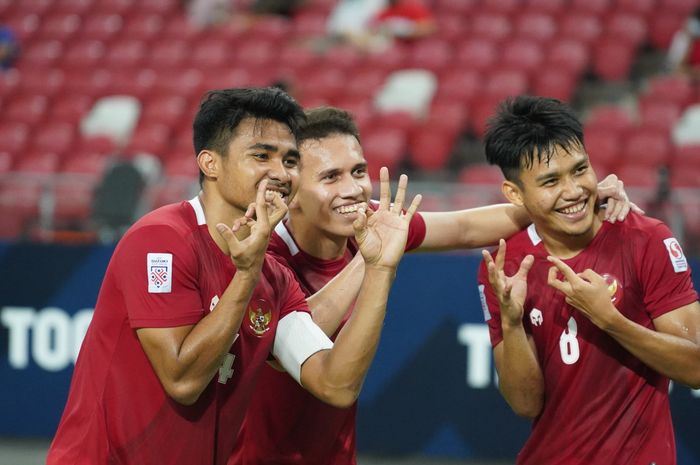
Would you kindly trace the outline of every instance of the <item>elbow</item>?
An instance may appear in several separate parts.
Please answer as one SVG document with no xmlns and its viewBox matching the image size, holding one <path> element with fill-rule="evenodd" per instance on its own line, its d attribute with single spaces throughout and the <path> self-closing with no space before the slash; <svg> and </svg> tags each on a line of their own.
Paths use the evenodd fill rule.
<svg viewBox="0 0 700 465">
<path fill-rule="evenodd" d="M 514 405 L 510 405 L 515 414 L 519 416 L 524 418 L 533 419 L 540 415 L 542 409 L 542 405 L 533 404 L 531 405 L 520 405 L 518 406 Z"/>
<path fill-rule="evenodd" d="M 201 395 L 202 390 L 197 388 L 190 383 L 182 382 L 173 382 L 165 386 L 165 391 L 170 398 L 179 404 L 185 406 L 190 406 L 196 403 Z"/>
<path fill-rule="evenodd" d="M 359 396 L 360 388 L 346 388 L 329 388 L 325 389 L 316 396 L 325 403 L 337 408 L 349 408 L 354 404 Z"/>
</svg>

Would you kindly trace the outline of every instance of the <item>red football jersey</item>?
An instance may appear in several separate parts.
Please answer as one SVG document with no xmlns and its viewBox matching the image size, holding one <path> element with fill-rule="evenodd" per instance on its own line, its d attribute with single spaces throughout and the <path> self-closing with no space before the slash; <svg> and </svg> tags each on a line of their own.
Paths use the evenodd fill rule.
<svg viewBox="0 0 700 465">
<path fill-rule="evenodd" d="M 534 422 L 531 434 L 518 456 L 517 463 L 521 465 L 564 464 L 571 465 L 676 464 L 675 444 L 668 399 L 669 380 L 640 361 L 563 299 L 564 295 L 547 284 L 548 269 L 552 266 L 546 259 L 548 255 L 534 227 L 530 226 L 507 241 L 506 275 L 514 274 L 525 256 L 530 253 L 536 258 L 528 277 L 528 292 L 524 308 L 523 327 L 534 339 L 539 363 L 545 378 L 544 408 Z M 564 261 L 577 273 L 589 268 L 606 278 L 614 305 L 629 319 L 648 328 L 654 328 L 653 319 L 678 308 L 692 303 L 699 298 L 693 287 L 687 262 L 671 231 L 660 221 L 631 213 L 624 222 L 612 224 L 605 222 L 590 244 L 579 255 Z M 483 262 L 479 276 L 485 315 L 494 347 L 502 340 L 499 305 L 489 283 Z"/>
<path fill-rule="evenodd" d="M 355 450 L 355 423 L 357 404 L 345 409 L 336 408 L 320 401 L 294 381 L 290 376 L 268 367 L 264 367 L 251 401 L 235 456 L 230 460 L 231 464 L 280 465 L 292 464 L 307 465 L 351 465 L 356 463 Z M 352 259 L 357 250 L 356 244 L 351 240 L 344 256 L 336 260 L 324 260 L 313 257 L 299 248 L 284 223 L 280 223 L 273 233 L 268 251 L 277 256 L 293 270 L 305 293 L 311 295 L 320 289 L 346 266 Z M 410 250 L 420 246 L 425 236 L 425 223 L 421 215 L 415 214 L 411 221 L 406 249 Z M 350 317 L 348 313 L 341 325 Z"/>
<path fill-rule="evenodd" d="M 220 250 L 209 234 L 199 200 L 161 207 L 133 225 L 117 246 L 106 272 L 90 326 L 77 361 L 65 410 L 47 457 L 47 465 L 152 464 L 210 465 L 226 463 L 231 453 L 258 373 L 271 351 L 278 319 L 294 310 L 308 311 L 304 296 L 290 271 L 268 256 L 238 334 L 219 371 L 194 405 L 179 405 L 166 394 L 140 344 L 135 330 L 141 328 L 172 327 L 195 324 L 212 310 L 236 273 L 231 259 Z"/>
</svg>

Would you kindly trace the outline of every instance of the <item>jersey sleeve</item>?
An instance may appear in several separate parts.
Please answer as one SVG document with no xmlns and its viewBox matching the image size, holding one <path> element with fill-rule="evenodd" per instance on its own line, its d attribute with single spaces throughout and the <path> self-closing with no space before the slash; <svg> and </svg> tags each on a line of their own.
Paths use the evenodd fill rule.
<svg viewBox="0 0 700 465">
<path fill-rule="evenodd" d="M 406 251 L 413 250 L 421 246 L 425 238 L 426 232 L 426 226 L 424 218 L 420 213 L 416 212 L 410 221 L 406 246 Z"/>
<path fill-rule="evenodd" d="M 484 319 L 488 327 L 492 346 L 494 347 L 503 340 L 500 311 L 497 299 L 488 280 L 486 264 L 482 259 L 479 270 L 478 277 L 478 289 L 481 306 L 483 313 Z"/>
<path fill-rule="evenodd" d="M 156 327 L 173 327 L 194 324 L 201 319 L 203 312 L 197 279 L 197 260 L 193 250 L 185 239 L 171 227 L 164 225 L 154 225 L 140 228 L 131 232 L 122 239 L 116 259 L 117 284 L 124 298 L 131 328 Z"/>
<path fill-rule="evenodd" d="M 288 314 L 295 311 L 310 313 L 305 295 L 302 290 L 292 270 L 286 265 L 281 264 L 273 254 L 268 253 L 266 259 L 266 267 L 268 272 L 274 274 L 276 286 L 277 294 L 279 296 L 278 305 L 280 309 L 280 313 L 279 318 L 281 319 Z"/>
<path fill-rule="evenodd" d="M 659 223 L 650 228 L 646 242 L 639 245 L 641 252 L 638 256 L 638 265 L 640 272 L 640 279 L 645 306 L 653 319 L 668 312 L 698 300 L 697 292 L 693 287 L 689 265 L 680 245 L 669 228 L 664 223 Z"/>
</svg>

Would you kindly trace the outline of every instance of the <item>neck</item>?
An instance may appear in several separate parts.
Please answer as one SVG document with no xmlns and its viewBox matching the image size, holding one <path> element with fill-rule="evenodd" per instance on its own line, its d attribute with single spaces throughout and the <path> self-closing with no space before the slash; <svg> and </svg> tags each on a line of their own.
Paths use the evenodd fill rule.
<svg viewBox="0 0 700 465">
<path fill-rule="evenodd" d="M 298 246 L 306 253 L 316 258 L 326 260 L 337 259 L 343 256 L 347 248 L 348 238 L 343 236 L 330 236 L 307 222 L 299 221 L 296 215 L 290 214 L 290 218 L 286 225 L 292 234 Z"/>
<path fill-rule="evenodd" d="M 585 233 L 578 235 L 574 235 L 563 233 L 548 233 L 541 236 L 543 242 L 546 249 L 550 254 L 562 259 L 566 259 L 573 258 L 586 248 L 592 241 L 602 225 L 602 221 L 594 216 L 592 227 L 588 229 Z"/>
<path fill-rule="evenodd" d="M 242 217 L 246 212 L 228 203 L 220 196 L 214 195 L 210 192 L 206 190 L 202 190 L 198 195 L 201 204 L 204 211 L 207 227 L 210 235 L 217 245 L 224 253 L 229 254 L 229 247 L 225 240 L 216 229 L 217 224 L 222 223 L 231 227 L 236 220 Z M 235 234 L 241 239 L 245 234 L 239 234 Z"/>
</svg>

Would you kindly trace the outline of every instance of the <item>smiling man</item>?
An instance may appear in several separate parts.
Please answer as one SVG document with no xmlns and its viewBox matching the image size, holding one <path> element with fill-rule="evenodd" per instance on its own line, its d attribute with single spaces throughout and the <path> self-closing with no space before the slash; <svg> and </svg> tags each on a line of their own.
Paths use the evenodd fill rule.
<svg viewBox="0 0 700 465">
<path fill-rule="evenodd" d="M 620 223 L 602 223 L 597 214 L 598 185 L 585 148 L 582 127 L 570 109 L 557 100 L 537 97 L 519 97 L 502 105 L 486 134 L 486 155 L 490 163 L 498 165 L 504 174 L 503 192 L 510 202 L 527 210 L 534 224 L 501 244 L 495 258 L 485 250 L 479 281 L 502 394 L 516 414 L 534 418 L 532 432 L 516 461 L 520 465 L 563 463 L 574 465 L 645 464 L 676 464 L 676 457 L 668 396 L 669 378 L 697 389 L 700 385 L 700 307 L 685 257 L 672 232 L 660 221 L 633 213 Z"/>
<path fill-rule="evenodd" d="M 314 321 L 332 338 L 353 312 L 338 311 L 351 307 L 363 276 L 363 264 L 353 237 L 353 224 L 359 212 L 371 204 L 372 185 L 360 142 L 360 136 L 350 114 L 337 108 L 324 107 L 306 111 L 307 119 L 300 129 L 298 139 L 302 159 L 299 188 L 290 205 L 289 218 L 276 226 L 270 242 L 270 251 L 293 270 L 309 300 Z M 350 465 L 356 463 L 355 424 L 357 407 L 337 408 L 318 401 L 284 375 L 269 367 L 263 367 L 261 379 L 254 393 L 237 449 L 231 463 L 246 464 Z M 407 250 L 440 250 L 473 248 L 494 244 L 502 237 L 509 237 L 531 222 L 524 208 L 503 204 L 467 210 L 448 212 L 429 212 L 414 216 L 408 232 Z M 624 217 L 630 206 L 614 177 L 607 189 L 622 201 L 611 201 L 608 213 L 612 218 Z"/>
<path fill-rule="evenodd" d="M 164 464 L 201 465 L 225 464 L 230 455 L 261 366 L 273 355 L 292 379 L 323 401 L 341 407 L 354 403 L 376 350 L 390 287 L 405 245 L 409 222 L 420 201 L 419 195 L 404 214 L 401 209 L 408 180 L 402 176 L 393 207 L 386 170 L 382 171 L 381 204 L 371 216 L 360 209 L 352 226 L 366 265 L 355 314 L 333 343 L 311 319 L 305 297 L 291 272 L 265 253 L 272 228 L 288 211 L 282 199 L 293 195 L 298 181 L 296 132 L 304 115 L 297 103 L 279 89 L 232 89 L 210 92 L 203 101 L 194 121 L 194 146 L 203 187 L 198 197 L 152 211 L 133 225 L 116 248 L 105 275 L 92 320 L 77 361 L 66 407 L 46 461 L 50 465 Z"/>
</svg>

